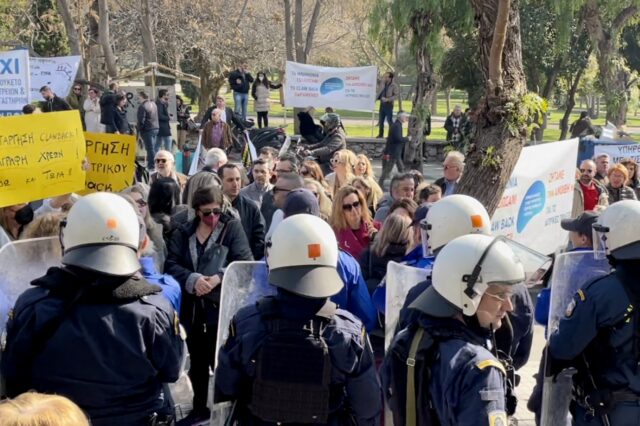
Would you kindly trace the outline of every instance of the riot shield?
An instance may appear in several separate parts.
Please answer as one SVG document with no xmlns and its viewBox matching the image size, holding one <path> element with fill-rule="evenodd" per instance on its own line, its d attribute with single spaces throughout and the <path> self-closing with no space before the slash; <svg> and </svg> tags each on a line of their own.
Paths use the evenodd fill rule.
<svg viewBox="0 0 640 426">
<path fill-rule="evenodd" d="M 233 317 L 240 308 L 254 303 L 262 297 L 276 294 L 276 288 L 268 283 L 268 272 L 265 262 L 253 261 L 238 261 L 230 264 L 225 271 L 222 284 L 215 364 L 217 365 L 219 347 L 223 345 L 228 336 L 229 326 Z M 229 403 L 213 404 L 210 426 L 222 426 L 226 424 L 231 414 L 233 405 Z"/>
<path fill-rule="evenodd" d="M 395 329 L 398 322 L 400 310 L 404 304 L 408 291 L 417 284 L 425 280 L 430 273 L 430 270 L 421 269 L 390 261 L 387 265 L 386 284 L 385 288 L 386 292 L 385 297 L 386 301 L 385 310 L 385 351 L 390 344 L 394 336 Z"/>
<path fill-rule="evenodd" d="M 548 335 L 557 329 L 560 319 L 564 317 L 576 291 L 589 282 L 610 272 L 610 266 L 606 260 L 595 260 L 593 251 L 576 251 L 561 254 L 556 256 L 550 283 L 551 288 L 548 327 Z M 569 413 L 569 405 L 571 398 L 572 374 L 571 370 L 566 370 L 555 377 L 545 373 L 543 388 L 541 426 L 565 426 L 570 424 Z"/>
</svg>

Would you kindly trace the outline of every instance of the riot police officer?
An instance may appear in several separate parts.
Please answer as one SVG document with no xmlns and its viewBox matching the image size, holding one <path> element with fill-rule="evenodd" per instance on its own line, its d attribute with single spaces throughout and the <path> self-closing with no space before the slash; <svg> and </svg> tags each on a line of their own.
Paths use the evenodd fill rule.
<svg viewBox="0 0 640 426">
<path fill-rule="evenodd" d="M 613 269 L 611 273 L 586 284 L 575 294 L 557 328 L 549 337 L 549 350 L 553 365 L 558 360 L 567 361 L 578 370 L 573 379 L 574 387 L 572 406 L 574 425 L 637 425 L 640 420 L 640 338 L 639 334 L 640 278 L 640 201 L 626 200 L 611 205 L 603 212 L 594 225 L 594 252 L 606 255 Z"/>
<path fill-rule="evenodd" d="M 495 355 L 495 345 L 492 341 L 493 330 L 499 329 L 508 312 L 512 311 L 513 286 L 525 280 L 524 268 L 503 237 L 495 238 L 483 235 L 466 235 L 453 240 L 442 249 L 433 266 L 433 284 L 410 305 L 419 312 L 416 320 L 394 337 L 381 368 L 385 394 L 394 416 L 394 424 L 411 426 L 418 425 L 507 425 L 505 369 Z"/>
<path fill-rule="evenodd" d="M 342 425 L 352 424 L 365 425 L 378 425 L 381 408 L 380 388 L 366 331 L 360 321 L 354 316 L 338 307 L 328 299 L 344 287 L 336 269 L 338 248 L 335 236 L 329 225 L 320 218 L 306 214 L 299 214 L 287 218 L 277 227 L 268 245 L 269 282 L 277 287 L 277 296 L 263 298 L 239 310 L 231 322 L 228 339 L 220 349 L 215 376 L 215 397 L 217 401 L 236 400 L 235 419 L 240 425 L 261 425 L 295 423 Z"/>
<path fill-rule="evenodd" d="M 8 395 L 13 397 L 27 390 L 64 395 L 79 405 L 90 416 L 92 425 L 147 425 L 170 424 L 173 410 L 167 404 L 162 384 L 177 381 L 183 357 L 183 346 L 177 314 L 161 293 L 161 288 L 150 284 L 139 275 L 140 264 L 137 257 L 140 230 L 136 213 L 128 202 L 115 194 L 95 193 L 82 198 L 71 208 L 61 234 L 63 249 L 62 267 L 50 268 L 46 275 L 32 282 L 34 287 L 24 292 L 16 302 L 7 327 L 7 338 L 2 357 L 2 373 L 6 380 Z"/>
</svg>

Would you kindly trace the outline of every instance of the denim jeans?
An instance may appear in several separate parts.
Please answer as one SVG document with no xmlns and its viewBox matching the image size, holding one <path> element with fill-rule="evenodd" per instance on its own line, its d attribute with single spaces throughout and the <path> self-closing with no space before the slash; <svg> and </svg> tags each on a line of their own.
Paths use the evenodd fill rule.
<svg viewBox="0 0 640 426">
<path fill-rule="evenodd" d="M 153 129 L 146 131 L 141 133 L 141 134 L 147 154 L 147 166 L 149 170 L 155 170 L 155 165 L 154 161 L 156 152 L 157 152 L 156 147 L 157 136 L 160 129 Z"/>
<path fill-rule="evenodd" d="M 244 121 L 247 117 L 248 95 L 249 94 L 245 93 L 233 92 L 234 102 L 234 110 L 235 114 L 240 115 Z"/>
<path fill-rule="evenodd" d="M 379 117 L 379 136 L 382 137 L 384 136 L 384 124 L 385 118 L 390 128 L 393 123 L 393 102 L 381 102 L 380 106 Z"/>
<path fill-rule="evenodd" d="M 156 154 L 160 149 L 163 149 L 170 152 L 172 151 L 172 136 L 157 136 L 156 141 L 155 150 Z"/>
</svg>

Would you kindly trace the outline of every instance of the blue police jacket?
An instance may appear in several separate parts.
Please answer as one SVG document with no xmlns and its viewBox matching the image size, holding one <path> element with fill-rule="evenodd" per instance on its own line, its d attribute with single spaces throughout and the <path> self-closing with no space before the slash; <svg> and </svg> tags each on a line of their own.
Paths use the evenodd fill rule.
<svg viewBox="0 0 640 426">
<path fill-rule="evenodd" d="M 179 284 L 171 275 L 158 273 L 153 257 L 142 257 L 139 259 L 142 267 L 141 272 L 142 276 L 150 283 L 160 286 L 162 290 L 162 294 L 171 304 L 175 310 L 179 314 L 180 310 L 181 296 L 181 289 Z"/>
<path fill-rule="evenodd" d="M 416 319 L 415 325 L 401 331 L 394 339 L 384 361 L 381 371 L 384 392 L 393 409 L 404 410 L 406 406 L 406 401 L 392 401 L 396 392 L 391 385 L 394 381 L 398 387 L 406 388 L 406 374 L 401 377 L 391 378 L 390 352 L 399 348 L 406 352 L 418 327 L 422 327 L 436 339 L 435 350 L 439 356 L 431 358 L 430 377 L 428 385 L 429 397 L 441 426 L 471 426 L 507 424 L 505 405 L 506 384 L 504 367 L 489 350 L 488 331 L 479 330 L 479 325 L 472 329 L 461 321 L 453 318 L 434 318 L 422 313 Z M 426 406 L 427 402 L 417 400 L 416 405 Z"/>
<path fill-rule="evenodd" d="M 406 255 L 403 259 L 403 261 L 406 265 L 424 269 L 432 269 L 435 260 L 435 256 L 429 256 L 425 257 L 423 253 L 423 249 L 422 245 L 419 245 Z"/>
<path fill-rule="evenodd" d="M 8 395 L 12 397 L 30 389 L 45 393 L 64 395 L 80 406 L 90 416 L 92 425 L 98 426 L 119 424 L 136 425 L 147 425 L 150 414 L 167 410 L 162 384 L 178 380 L 183 354 L 183 342 L 179 332 L 178 316 L 167 300 L 160 294 L 160 287 L 149 284 L 145 279 L 107 277 L 70 267 L 64 269 L 51 267 L 47 274 L 31 283 L 36 287 L 24 292 L 17 300 L 7 327 L 7 339 L 1 366 L 3 376 L 6 380 Z M 43 327 L 53 321 L 60 321 L 54 332 L 43 339 Z M 68 309 L 69 304 L 80 292 L 82 296 Z"/>
<path fill-rule="evenodd" d="M 549 338 L 549 350 L 553 358 L 569 361 L 586 352 L 590 364 L 590 371 L 594 378 L 598 388 L 618 390 L 629 389 L 636 393 L 640 393 L 640 372 L 637 368 L 637 356 L 634 352 L 634 328 L 636 324 L 633 317 L 638 308 L 629 297 L 622 282 L 631 283 L 637 287 L 640 268 L 632 268 L 627 265 L 616 265 L 616 270 L 608 275 L 585 284 L 574 296 L 566 310 L 565 317 L 560 320 L 558 329 L 553 332 Z"/>
<path fill-rule="evenodd" d="M 331 301 L 335 303 L 343 309 L 351 313 L 360 319 L 369 332 L 377 328 L 377 314 L 367 287 L 361 272 L 360 266 L 354 257 L 345 251 L 339 249 L 339 254 L 337 267 L 337 271 L 344 284 L 344 286 L 339 293 L 331 297 Z M 260 277 L 261 271 L 257 271 L 255 278 L 258 285 L 263 279 L 265 283 L 268 279 L 268 272 L 265 268 L 265 277 Z"/>
<path fill-rule="evenodd" d="M 330 425 L 347 424 L 340 421 L 342 412 L 345 408 L 358 425 L 378 425 L 381 411 L 381 391 L 373 360 L 373 355 L 366 332 L 360 320 L 345 310 L 337 309 L 322 335 L 328 347 L 332 365 L 331 386 L 341 388 L 344 395 L 339 406 L 331 407 Z M 268 326 L 257 308 L 257 303 L 240 309 L 234 317 L 230 326 L 229 337 L 219 351 L 218 360 L 215 376 L 215 397 L 217 401 L 234 400 L 249 401 L 249 396 L 242 393 L 255 376 L 256 365 L 254 358 L 262 342 L 268 334 Z M 300 297 L 288 292 L 278 289 L 275 299 L 278 304 L 281 318 L 291 320 L 312 319 L 324 304 L 327 299 L 312 299 Z"/>
</svg>

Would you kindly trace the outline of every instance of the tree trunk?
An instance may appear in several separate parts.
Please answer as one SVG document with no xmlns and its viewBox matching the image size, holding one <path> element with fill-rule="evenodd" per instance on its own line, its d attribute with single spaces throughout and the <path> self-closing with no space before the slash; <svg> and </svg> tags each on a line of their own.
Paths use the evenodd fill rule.
<svg viewBox="0 0 640 426">
<path fill-rule="evenodd" d="M 110 39 L 110 30 L 109 19 L 108 0 L 97 0 L 99 9 L 99 24 L 98 35 L 99 43 L 102 49 L 104 57 L 106 70 L 109 77 L 116 77 L 118 72 L 117 73 L 116 59 L 111 46 Z"/>
<path fill-rule="evenodd" d="M 285 33 L 286 55 L 288 61 L 295 61 L 294 53 L 293 30 L 291 23 L 291 4 L 290 0 L 284 0 L 284 15 Z"/>
<path fill-rule="evenodd" d="M 145 65 L 157 62 L 157 51 L 154 36 L 154 28 L 152 16 L 152 10 L 150 6 L 150 0 L 141 0 L 140 29 L 143 47 L 143 60 Z M 151 97 L 155 97 L 154 93 Z"/>
<path fill-rule="evenodd" d="M 303 0 L 295 0 L 294 32 L 295 53 L 296 57 L 296 61 L 299 63 L 304 63 L 304 53 L 303 32 Z"/>
<path fill-rule="evenodd" d="M 438 114 L 437 107 L 437 102 L 438 98 L 437 93 L 437 87 L 432 98 L 431 105 L 431 111 L 432 117 L 437 115 Z"/>
<path fill-rule="evenodd" d="M 307 63 L 309 56 L 313 46 L 313 42 L 318 21 L 320 14 L 322 4 L 322 0 L 316 0 L 309 25 L 307 31 L 304 49 L 304 59 L 303 63 Z"/>
<path fill-rule="evenodd" d="M 592 40 L 592 44 L 597 47 L 596 56 L 599 68 L 600 78 L 607 110 L 606 119 L 618 127 L 625 123 L 628 106 L 627 91 L 627 84 L 630 76 L 624 65 L 619 49 L 619 33 L 630 19 L 638 13 L 638 6 L 629 6 L 620 11 L 612 21 L 610 28 L 605 28 L 601 15 L 605 10 L 598 5 L 598 0 L 588 0 L 585 6 L 585 23 L 589 29 L 589 34 Z"/>
<path fill-rule="evenodd" d="M 56 0 L 57 9 L 63 21 L 68 38 L 71 54 L 81 56 L 82 60 L 84 60 L 79 36 L 76 26 L 73 19 L 69 5 L 68 0 Z M 85 76 L 84 69 L 81 65 L 78 69 L 77 76 L 78 79 L 84 79 Z"/>
<path fill-rule="evenodd" d="M 565 112 L 560 122 L 560 126 L 561 132 L 560 141 L 565 140 L 568 132 L 569 124 L 569 119 L 573 109 L 575 105 L 575 95 L 577 91 L 581 78 L 585 68 L 580 68 L 576 74 L 572 82 L 571 86 L 569 90 L 567 99 Z"/>
<path fill-rule="evenodd" d="M 481 67 L 487 82 L 487 93 L 478 106 L 476 124 L 466 161 L 465 171 L 457 188 L 458 193 L 470 195 L 483 203 L 490 215 L 495 211 L 525 142 L 526 128 L 522 125 L 513 135 L 511 132 L 517 119 L 514 115 L 518 113 L 508 109 L 508 105 L 518 105 L 526 91 L 526 83 L 522 65 L 522 59 L 518 5 L 518 0 L 471 0 L 475 13 L 480 44 L 480 54 Z"/>
</svg>

